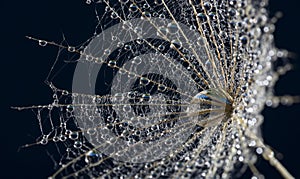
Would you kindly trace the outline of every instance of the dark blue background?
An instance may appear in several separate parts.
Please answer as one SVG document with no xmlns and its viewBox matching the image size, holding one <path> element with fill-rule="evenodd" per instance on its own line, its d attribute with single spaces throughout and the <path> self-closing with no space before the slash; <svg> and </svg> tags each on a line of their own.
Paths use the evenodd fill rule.
<svg viewBox="0 0 300 179">
<path fill-rule="evenodd" d="M 97 23 L 94 12 L 94 8 L 85 4 L 84 0 L 46 0 L 8 1 L 1 1 L 1 28 L 1 35 L 0 40 L 1 48 L 1 94 L 0 102 L 1 106 L 0 129 L 1 133 L 0 148 L 0 178 L 45 178 L 53 172 L 53 164 L 45 151 L 46 146 L 35 146 L 18 151 L 18 147 L 24 144 L 33 142 L 36 137 L 40 135 L 37 121 L 34 115 L 30 110 L 21 112 L 9 109 L 12 106 L 25 106 L 37 104 L 45 104 L 52 102 L 50 89 L 43 83 L 57 55 L 57 47 L 42 47 L 24 37 L 27 35 L 60 42 L 64 33 L 67 40 L 70 44 L 79 45 L 92 36 Z M 268 109 L 264 110 L 265 120 L 263 127 L 263 134 L 266 142 L 284 155 L 282 162 L 296 177 L 300 178 L 299 164 L 300 158 L 299 138 L 300 134 L 300 104 L 289 107 L 282 106 L 276 109 Z M 277 23 L 276 38 L 277 47 L 285 48 L 300 55 L 299 1 L 295 0 L 282 1 L 278 0 L 271 0 L 270 5 L 271 13 L 281 9 L 285 16 Z M 298 58 L 295 63 L 296 70 L 281 78 L 276 87 L 277 94 L 300 94 L 300 63 Z M 279 178 L 278 173 L 265 162 L 259 162 L 260 170 L 268 178 Z M 72 75 L 71 68 L 61 74 L 66 75 L 61 79 L 69 79 Z M 65 85 L 71 86 L 71 80 L 66 80 L 70 83 Z"/>
</svg>

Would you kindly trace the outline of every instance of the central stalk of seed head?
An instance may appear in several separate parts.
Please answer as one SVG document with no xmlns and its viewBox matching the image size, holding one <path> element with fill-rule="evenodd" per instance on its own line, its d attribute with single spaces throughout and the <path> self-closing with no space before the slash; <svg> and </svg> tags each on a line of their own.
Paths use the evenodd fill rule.
<svg viewBox="0 0 300 179">
<path fill-rule="evenodd" d="M 232 98 L 228 93 L 221 89 L 208 89 L 210 90 L 206 90 L 202 91 L 192 98 L 190 105 L 187 110 L 188 117 L 189 116 L 195 118 L 196 123 L 201 126 L 205 127 L 214 126 L 218 124 L 222 121 L 226 121 L 230 118 L 233 111 L 233 107 L 232 104 L 233 100 Z"/>
</svg>

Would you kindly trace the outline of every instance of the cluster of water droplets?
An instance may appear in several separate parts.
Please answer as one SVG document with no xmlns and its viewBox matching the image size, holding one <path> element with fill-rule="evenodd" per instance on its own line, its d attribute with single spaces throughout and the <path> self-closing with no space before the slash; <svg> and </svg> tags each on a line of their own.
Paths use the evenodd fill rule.
<svg viewBox="0 0 300 179">
<path fill-rule="evenodd" d="M 273 32 L 275 19 L 270 19 L 266 8 L 268 1 L 226 0 L 222 1 L 210 0 L 124 0 L 114 1 L 102 0 L 98 1 L 87 0 L 86 3 L 105 11 L 101 16 L 97 15 L 99 22 L 95 35 L 83 51 L 72 46 L 60 47 L 65 48 L 71 53 L 80 53 L 77 63 L 89 68 L 79 67 L 75 70 L 73 88 L 72 92 L 57 88 L 54 84 L 48 83 L 54 93 L 53 103 L 45 106 L 32 106 L 36 109 L 42 135 L 37 142 L 43 145 L 52 142 L 65 144 L 65 153 L 59 161 L 58 170 L 52 177 L 75 177 L 79 176 L 109 178 L 143 178 L 180 177 L 191 178 L 228 178 L 242 174 L 246 166 L 254 166 L 256 159 L 255 153 L 266 155 L 266 160 L 272 160 L 269 149 L 262 142 L 260 134 L 260 125 L 263 120 L 261 112 L 265 105 L 276 106 L 280 100 L 273 96 L 273 88 L 278 76 L 290 69 L 288 63 L 274 71 L 274 60 L 287 57 L 287 52 L 278 50 L 274 46 Z M 43 46 L 49 44 L 60 46 L 52 42 L 48 42 L 31 38 Z M 283 103 L 289 104 L 294 99 L 287 97 L 281 99 Z M 113 27 L 116 29 L 108 33 L 104 32 Z M 44 118 L 48 121 L 46 128 Z M 254 175 L 260 175 L 254 171 Z"/>
</svg>

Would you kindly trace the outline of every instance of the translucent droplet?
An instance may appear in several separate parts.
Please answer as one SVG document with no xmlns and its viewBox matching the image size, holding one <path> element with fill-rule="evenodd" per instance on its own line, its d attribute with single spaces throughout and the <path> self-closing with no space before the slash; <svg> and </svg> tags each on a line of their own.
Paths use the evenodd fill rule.
<svg viewBox="0 0 300 179">
<path fill-rule="evenodd" d="M 39 45 L 43 47 L 47 45 L 47 41 L 41 40 L 38 41 Z"/>
<path fill-rule="evenodd" d="M 162 0 L 154 0 L 154 3 L 157 5 L 162 5 L 163 4 Z"/>
<path fill-rule="evenodd" d="M 262 154 L 263 153 L 263 149 L 260 147 L 256 148 L 257 155 L 258 154 Z"/>
<path fill-rule="evenodd" d="M 124 4 L 129 2 L 129 0 L 119 0 L 120 3 Z"/>
<path fill-rule="evenodd" d="M 129 10 L 133 12 L 135 12 L 139 9 L 138 8 L 136 5 L 132 4 L 129 6 Z"/>
<path fill-rule="evenodd" d="M 232 17 L 236 15 L 236 10 L 232 8 L 231 7 L 228 11 L 229 15 L 232 16 Z"/>
<path fill-rule="evenodd" d="M 161 45 L 158 46 L 158 50 L 163 51 L 165 48 L 165 46 L 161 44 Z"/>
<path fill-rule="evenodd" d="M 112 40 L 115 41 L 117 40 L 117 37 L 116 36 L 112 36 Z"/>
<path fill-rule="evenodd" d="M 142 13 L 142 18 L 145 18 L 143 17 L 147 18 L 151 18 L 151 13 L 147 11 Z"/>
<path fill-rule="evenodd" d="M 249 38 L 248 40 L 248 36 L 245 36 L 245 35 L 240 38 L 242 44 L 244 45 L 248 44 Z"/>
<path fill-rule="evenodd" d="M 66 109 L 68 113 L 69 112 L 72 112 L 74 109 L 72 105 L 67 105 Z"/>
<path fill-rule="evenodd" d="M 157 33 L 158 36 L 165 37 L 163 36 L 167 35 L 168 31 L 168 29 L 164 27 L 159 27 L 159 29 Z"/>
<path fill-rule="evenodd" d="M 111 67 L 116 67 L 117 62 L 115 61 L 117 60 L 111 60 L 108 62 L 108 66 Z"/>
<path fill-rule="evenodd" d="M 201 22 L 206 22 L 207 18 L 205 14 L 203 13 L 198 13 L 197 16 Z"/>
<path fill-rule="evenodd" d="M 148 92 L 147 94 L 143 94 L 142 97 L 142 101 L 149 101 L 151 97 L 151 96 Z"/>
<path fill-rule="evenodd" d="M 158 84 L 158 90 L 163 92 L 164 91 L 166 90 L 166 86 L 160 84 L 159 86 Z"/>
<path fill-rule="evenodd" d="M 68 138 L 64 135 L 60 135 L 59 140 L 63 142 L 64 141 Z"/>
<path fill-rule="evenodd" d="M 117 19 L 118 18 L 118 14 L 116 12 L 112 12 L 111 15 L 112 20 L 113 19 Z"/>
<path fill-rule="evenodd" d="M 144 85 L 148 85 L 150 82 L 150 80 L 146 78 L 142 77 L 140 80 L 140 84 Z"/>
<path fill-rule="evenodd" d="M 205 9 L 208 11 L 212 9 L 212 6 L 210 2 L 206 2 L 203 4 Z"/>
<path fill-rule="evenodd" d="M 174 34 L 178 32 L 179 29 L 176 23 L 175 22 L 171 22 L 173 23 L 170 23 L 167 25 L 168 31 L 170 34 Z"/>
<path fill-rule="evenodd" d="M 88 134 L 91 135 L 95 135 L 96 134 L 96 130 L 93 128 L 89 128 L 87 131 Z"/>
<path fill-rule="evenodd" d="M 100 155 L 96 152 L 92 150 L 88 152 L 87 152 L 85 156 L 85 162 L 90 164 L 93 163 L 97 163 L 100 159 Z"/>
<path fill-rule="evenodd" d="M 89 55 L 87 55 L 86 58 L 87 61 L 91 62 L 93 59 L 93 57 Z"/>
<path fill-rule="evenodd" d="M 139 57 L 135 57 L 132 62 L 132 63 L 136 64 L 140 64 L 142 61 L 143 60 Z"/>
<path fill-rule="evenodd" d="M 69 134 L 69 138 L 72 140 L 74 140 L 78 139 L 79 135 L 78 132 L 72 132 Z"/>
<path fill-rule="evenodd" d="M 40 143 L 40 144 L 45 145 L 48 143 L 48 136 L 44 135 L 41 140 Z"/>
<path fill-rule="evenodd" d="M 182 47 L 182 42 L 178 40 L 172 40 L 171 43 L 171 48 L 175 48 L 174 47 L 178 49 Z"/>
<path fill-rule="evenodd" d="M 59 137 L 58 136 L 54 136 L 52 140 L 54 141 L 52 142 L 58 142 L 59 141 Z"/>
<path fill-rule="evenodd" d="M 131 45 L 127 44 L 124 46 L 125 51 L 126 50 L 130 50 L 131 49 Z"/>
<path fill-rule="evenodd" d="M 109 49 L 105 49 L 104 52 L 105 55 L 109 55 L 111 52 L 111 50 Z"/>
<path fill-rule="evenodd" d="M 69 52 L 75 52 L 76 48 L 75 50 L 75 47 L 69 46 L 68 49 Z"/>
<path fill-rule="evenodd" d="M 77 149 L 82 147 L 82 142 L 80 141 L 75 141 L 73 146 L 75 147 L 73 148 L 77 148 Z"/>
</svg>

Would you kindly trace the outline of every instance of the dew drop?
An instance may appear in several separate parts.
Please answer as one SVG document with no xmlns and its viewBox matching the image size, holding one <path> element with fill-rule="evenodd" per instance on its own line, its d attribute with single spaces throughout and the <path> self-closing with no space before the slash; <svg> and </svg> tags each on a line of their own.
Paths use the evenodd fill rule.
<svg viewBox="0 0 300 179">
<path fill-rule="evenodd" d="M 119 0 L 120 3 L 125 4 L 129 2 L 129 0 Z"/>
<path fill-rule="evenodd" d="M 69 134 L 69 138 L 72 140 L 74 140 L 78 139 L 79 135 L 78 132 L 72 132 Z"/>
<path fill-rule="evenodd" d="M 205 9 L 208 11 L 212 9 L 212 6 L 210 2 L 206 2 L 203 4 Z"/>
<path fill-rule="evenodd" d="M 198 13 L 197 16 L 202 22 L 205 22 L 207 19 L 206 15 L 203 13 Z"/>
<path fill-rule="evenodd" d="M 75 52 L 75 47 L 69 46 L 68 49 L 69 52 Z"/>
<path fill-rule="evenodd" d="M 108 62 L 108 66 L 111 67 L 115 67 L 117 63 L 116 64 L 116 60 L 111 60 Z"/>
<path fill-rule="evenodd" d="M 43 47 L 47 45 L 47 41 L 41 40 L 38 41 L 39 45 Z"/>
<path fill-rule="evenodd" d="M 82 142 L 78 141 L 75 141 L 73 146 L 75 146 L 73 147 L 78 149 L 82 147 Z"/>
<path fill-rule="evenodd" d="M 112 12 L 111 15 L 112 20 L 113 19 L 117 19 L 118 18 L 118 14 L 116 12 Z"/>
<path fill-rule="evenodd" d="M 263 153 L 263 149 L 259 147 L 257 148 L 256 149 L 257 154 L 262 154 Z"/>
<path fill-rule="evenodd" d="M 142 19 L 144 16 L 147 20 L 147 18 L 151 18 L 151 13 L 147 11 L 146 11 L 142 13 Z"/>
<path fill-rule="evenodd" d="M 165 46 L 161 44 L 161 45 L 158 46 L 158 50 L 163 51 L 165 48 Z"/>
<path fill-rule="evenodd" d="M 111 50 L 109 49 L 105 49 L 104 51 L 104 55 L 109 55 L 111 52 Z"/>
<path fill-rule="evenodd" d="M 157 5 L 162 5 L 163 4 L 162 0 L 154 0 L 154 3 Z"/>
<path fill-rule="evenodd" d="M 135 59 L 134 57 L 132 63 L 136 64 L 140 64 L 142 61 L 143 60 L 139 57 L 135 57 Z"/>
<path fill-rule="evenodd" d="M 166 90 L 166 86 L 160 84 L 158 87 L 158 90 L 163 92 L 164 91 Z"/>
<path fill-rule="evenodd" d="M 142 97 L 142 101 L 149 101 L 151 97 L 151 96 L 148 92 L 147 94 L 143 94 Z"/>
<path fill-rule="evenodd" d="M 168 31 L 170 34 L 174 34 L 178 32 L 179 29 L 178 28 L 177 24 L 173 22 L 172 22 L 167 25 Z"/>
<path fill-rule="evenodd" d="M 150 80 L 146 78 L 142 77 L 140 80 L 140 84 L 143 85 L 148 85 L 150 82 Z"/>
<path fill-rule="evenodd" d="M 133 12 L 135 12 L 139 9 L 138 8 L 136 5 L 132 4 L 129 6 L 129 10 Z"/>
<path fill-rule="evenodd" d="M 93 128 L 89 128 L 87 131 L 88 134 L 91 135 L 95 135 L 96 134 L 96 130 Z"/>
<path fill-rule="evenodd" d="M 126 50 L 130 50 L 132 48 L 131 45 L 127 44 L 124 46 L 125 51 Z"/>
<path fill-rule="evenodd" d="M 245 45 L 247 45 L 249 40 L 247 36 L 242 36 L 240 39 L 242 44 Z"/>
<path fill-rule="evenodd" d="M 48 136 L 44 135 L 41 141 L 40 140 L 40 144 L 45 145 L 48 143 Z"/>
<path fill-rule="evenodd" d="M 88 152 L 87 152 L 85 156 L 85 162 L 91 164 L 91 163 L 95 163 L 99 161 L 100 157 L 100 155 L 94 151 L 92 150 Z"/>
</svg>

